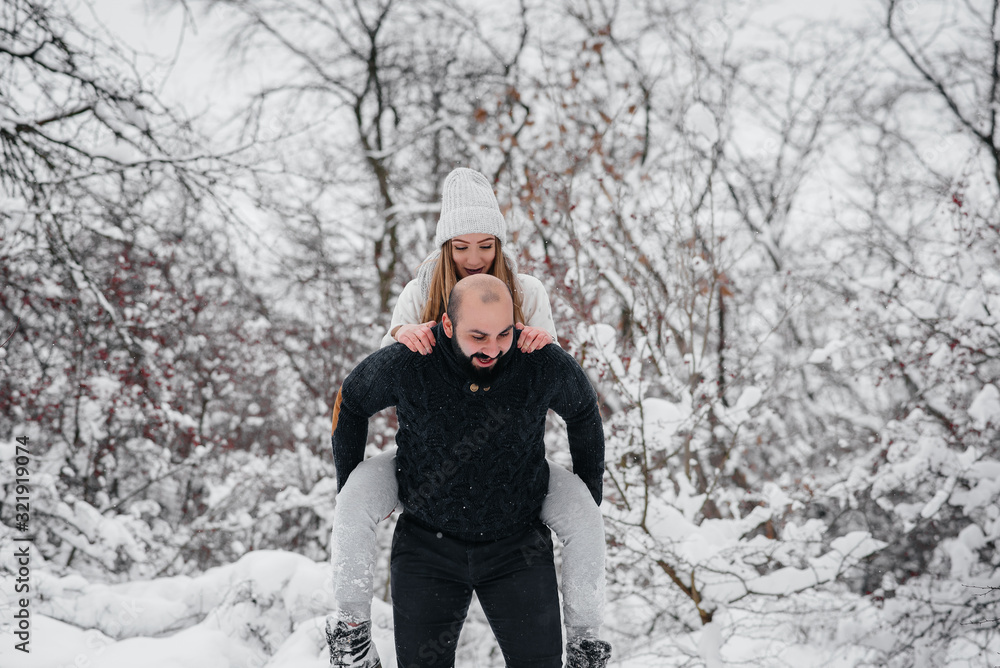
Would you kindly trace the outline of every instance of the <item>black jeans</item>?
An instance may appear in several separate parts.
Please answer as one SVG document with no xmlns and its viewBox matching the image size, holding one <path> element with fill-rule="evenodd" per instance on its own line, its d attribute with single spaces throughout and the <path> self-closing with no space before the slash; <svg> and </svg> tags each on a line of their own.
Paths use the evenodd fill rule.
<svg viewBox="0 0 1000 668">
<path fill-rule="evenodd" d="M 457 540 L 419 526 L 404 513 L 399 517 L 393 538 L 391 557 L 391 589 L 398 668 L 450 668 L 454 666 L 456 645 L 475 590 L 509 668 L 561 668 L 561 623 L 550 530 L 539 521 L 524 532 L 495 541 L 480 543 Z"/>
</svg>

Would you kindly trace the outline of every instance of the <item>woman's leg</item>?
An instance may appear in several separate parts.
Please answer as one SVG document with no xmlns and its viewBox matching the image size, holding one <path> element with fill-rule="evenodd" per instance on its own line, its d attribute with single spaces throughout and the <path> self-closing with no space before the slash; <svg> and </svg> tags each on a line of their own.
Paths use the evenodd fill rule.
<svg viewBox="0 0 1000 668">
<path fill-rule="evenodd" d="M 598 636 L 603 620 L 605 597 L 605 539 L 603 517 L 588 488 L 579 477 L 559 465 L 549 462 L 550 471 L 549 490 L 542 507 L 541 518 L 555 533 L 563 545 L 562 558 L 562 584 L 564 618 L 568 641 L 577 636 Z"/>
<path fill-rule="evenodd" d="M 398 504 L 398 488 L 396 479 L 395 446 L 376 456 L 362 462 L 351 473 L 343 488 L 337 493 L 331 544 L 331 560 L 333 568 L 334 592 L 340 619 L 351 622 L 370 620 L 374 572 L 377 553 L 376 524 L 389 516 Z"/>
</svg>

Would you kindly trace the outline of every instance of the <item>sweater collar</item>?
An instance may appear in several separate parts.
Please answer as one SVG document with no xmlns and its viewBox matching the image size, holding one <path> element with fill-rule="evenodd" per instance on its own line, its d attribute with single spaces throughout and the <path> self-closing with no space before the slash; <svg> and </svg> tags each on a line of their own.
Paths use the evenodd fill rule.
<svg viewBox="0 0 1000 668">
<path fill-rule="evenodd" d="M 485 384 L 471 374 L 464 363 L 456 354 L 453 348 L 452 340 L 444 333 L 443 326 L 440 322 L 434 326 L 434 334 L 437 344 L 433 348 L 440 354 L 444 361 L 444 366 L 450 376 L 467 386 L 473 385 L 477 386 Z M 520 331 L 515 328 L 511 348 L 497 361 L 497 375 L 488 383 L 487 387 L 492 388 L 499 387 L 512 375 L 521 354 L 517 347 Z"/>
</svg>

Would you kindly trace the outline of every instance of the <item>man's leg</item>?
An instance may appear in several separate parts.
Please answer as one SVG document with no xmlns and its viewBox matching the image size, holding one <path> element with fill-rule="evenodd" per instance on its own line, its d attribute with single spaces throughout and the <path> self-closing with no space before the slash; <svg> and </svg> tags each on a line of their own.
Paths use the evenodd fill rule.
<svg viewBox="0 0 1000 668">
<path fill-rule="evenodd" d="M 499 644 L 508 668 L 561 668 L 562 641 L 559 605 L 551 533 L 540 521 L 532 528 L 515 536 L 476 546 L 472 551 L 472 570 L 477 594 Z"/>
<path fill-rule="evenodd" d="M 398 520 L 393 539 L 391 562 L 391 588 L 397 661 L 400 668 L 450 668 L 454 666 L 457 642 L 471 602 L 473 589 L 469 578 L 468 543 L 454 540 L 418 526 L 404 512 Z"/>
</svg>

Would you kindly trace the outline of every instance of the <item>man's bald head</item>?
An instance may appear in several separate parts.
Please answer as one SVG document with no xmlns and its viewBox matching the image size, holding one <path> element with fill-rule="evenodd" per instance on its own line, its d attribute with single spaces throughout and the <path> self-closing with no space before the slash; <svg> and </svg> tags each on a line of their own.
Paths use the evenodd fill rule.
<svg viewBox="0 0 1000 668">
<path fill-rule="evenodd" d="M 464 305 L 469 304 L 479 304 L 500 307 L 506 306 L 513 319 L 513 300 L 508 286 L 501 280 L 494 276 L 486 274 L 475 274 L 458 281 L 450 293 L 447 309 L 447 313 L 453 324 L 457 323 Z"/>
<path fill-rule="evenodd" d="M 515 334 L 513 301 L 510 290 L 504 282 L 491 275 L 474 274 L 457 282 L 450 295 L 447 311 L 442 316 L 442 327 L 457 357 L 465 363 L 471 376 L 488 384 L 500 371 L 499 359 L 511 349 Z"/>
</svg>

